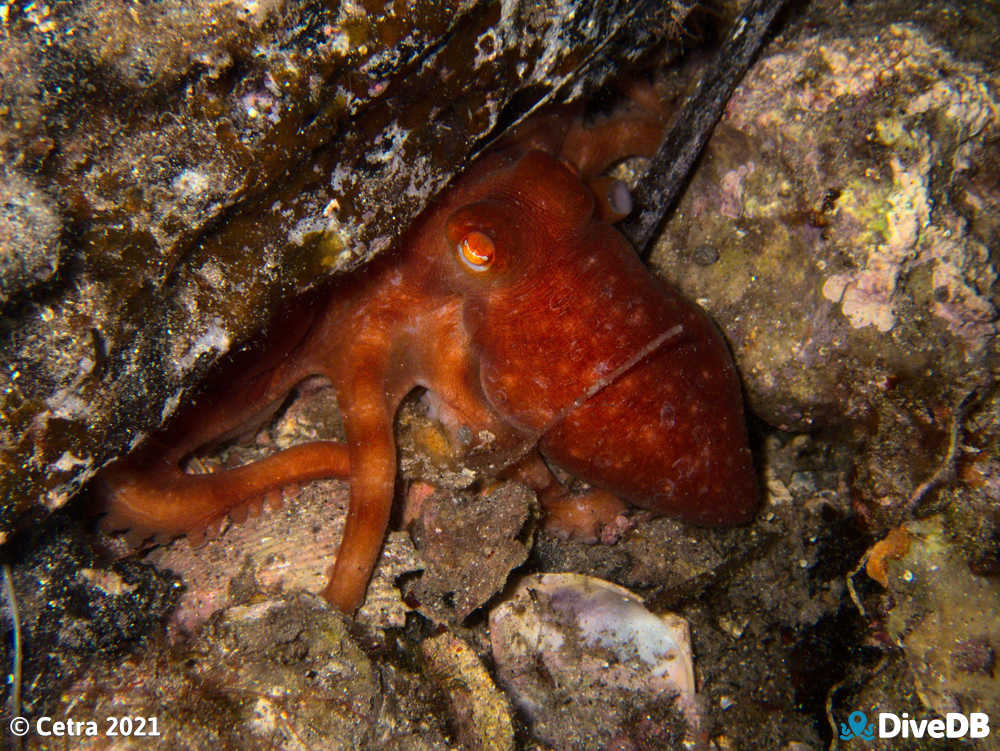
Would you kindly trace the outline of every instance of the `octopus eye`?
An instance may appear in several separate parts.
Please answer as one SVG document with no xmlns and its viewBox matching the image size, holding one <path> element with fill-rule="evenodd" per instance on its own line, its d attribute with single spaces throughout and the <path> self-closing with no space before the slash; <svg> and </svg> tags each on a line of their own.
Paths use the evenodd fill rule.
<svg viewBox="0 0 1000 751">
<path fill-rule="evenodd" d="M 471 231 L 464 235 L 458 242 L 458 251 L 461 259 L 472 271 L 484 271 L 494 262 L 496 248 L 492 239 L 484 233 L 479 231 Z"/>
</svg>

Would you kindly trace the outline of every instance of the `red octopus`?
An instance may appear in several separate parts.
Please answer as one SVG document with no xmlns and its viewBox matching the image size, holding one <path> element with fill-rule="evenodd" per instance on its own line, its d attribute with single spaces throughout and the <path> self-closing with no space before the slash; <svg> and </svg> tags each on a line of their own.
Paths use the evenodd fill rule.
<svg viewBox="0 0 1000 751">
<path fill-rule="evenodd" d="M 599 177 L 609 164 L 626 156 L 652 153 L 662 130 L 647 117 L 619 118 L 589 130 L 552 116 L 477 161 L 415 221 L 395 248 L 354 274 L 336 280 L 324 295 L 272 330 L 270 348 L 253 367 L 228 378 L 225 388 L 181 415 L 168 432 L 104 471 L 99 484 L 109 511 L 108 525 L 148 534 L 194 534 L 269 491 L 291 483 L 332 476 L 350 479 L 350 507 L 342 540 L 324 597 L 343 611 L 352 612 L 361 602 L 387 530 L 398 468 L 392 421 L 400 401 L 417 386 L 429 390 L 444 423 L 465 439 L 465 460 L 493 474 L 530 464 L 535 452 L 591 485 L 639 507 L 702 524 L 743 523 L 753 515 L 758 499 L 737 373 L 725 342 L 704 312 L 652 275 L 613 225 L 630 208 L 622 184 Z M 185 474 L 181 460 L 277 405 L 297 383 L 318 373 L 332 380 L 344 420 L 347 443 L 320 441 L 297 445 L 250 464 L 211 474 Z M 543 477 L 543 503 L 555 514 L 572 519 L 576 502 Z M 522 469 L 521 477 L 540 477 Z"/>
</svg>

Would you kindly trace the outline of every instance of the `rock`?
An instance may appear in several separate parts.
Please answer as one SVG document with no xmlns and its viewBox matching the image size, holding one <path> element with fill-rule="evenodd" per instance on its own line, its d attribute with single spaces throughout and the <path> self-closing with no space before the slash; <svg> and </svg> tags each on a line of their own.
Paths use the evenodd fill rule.
<svg viewBox="0 0 1000 751">
<path fill-rule="evenodd" d="M 996 265 L 989 251 L 1000 240 L 1000 189 L 992 165 L 1000 163 L 1000 85 L 986 38 L 998 21 L 995 8 L 983 6 L 983 17 L 919 11 L 908 3 L 853 3 L 850 7 L 819 1 L 766 48 L 737 90 L 651 259 L 664 276 L 708 309 L 728 337 L 744 382 L 751 410 L 773 426 L 794 431 L 833 429 L 858 452 L 852 488 L 870 525 L 881 532 L 903 521 L 947 459 L 950 436 L 964 420 L 963 405 L 994 390 L 998 371 Z M 718 259 L 706 265 L 705 247 L 717 251 Z"/>
<path fill-rule="evenodd" d="M 943 717 L 949 712 L 989 712 L 1000 704 L 1000 682 L 995 672 L 996 650 L 1000 648 L 1000 581 L 995 577 L 978 576 L 969 570 L 968 562 L 956 547 L 942 516 L 907 523 L 892 534 L 897 538 L 905 538 L 905 543 L 875 546 L 869 559 L 869 571 L 876 555 L 890 598 L 884 622 L 888 637 L 903 650 L 909 670 L 909 676 L 924 707 Z"/>
<path fill-rule="evenodd" d="M 148 648 L 151 634 L 157 633 L 180 599 L 183 587 L 177 576 L 131 558 L 109 561 L 106 552 L 95 545 L 93 534 L 62 511 L 52 516 L 33 536 L 15 542 L 27 549 L 11 572 L 11 583 L 20 623 L 22 684 L 21 695 L 24 713 L 33 716 L 51 712 L 54 699 L 74 680 L 98 662 L 117 663 L 134 649 Z M 0 645 L 0 665 L 14 665 L 13 639 L 7 638 Z M 7 596 L 3 597 L 5 629 L 12 607 Z"/>
<path fill-rule="evenodd" d="M 24 299 L 33 288 L 52 279 L 59 267 L 58 242 L 60 222 L 49 198 L 22 174 L 5 168 L 0 174 L 0 192 L 4 197 L 4 203 L 0 211 L 0 309 L 4 309 L 10 301 Z"/>
<path fill-rule="evenodd" d="M 386 695 L 404 688 L 397 684 L 398 674 L 380 672 L 349 633 L 345 619 L 316 597 L 306 595 L 262 600 L 221 610 L 186 644 L 156 646 L 119 663 L 100 665 L 67 690 L 53 713 L 92 718 L 114 716 L 145 720 L 142 734 L 114 738 L 114 749 L 150 748 L 150 729 L 156 728 L 158 746 L 178 748 L 263 749 L 308 747 L 315 748 L 370 748 L 376 743 L 389 748 L 447 749 L 441 727 L 428 722 L 428 708 L 417 692 L 403 694 L 398 704 L 386 700 Z M 107 737 L 73 739 L 78 748 L 106 748 Z M 41 738 L 31 737 L 27 748 L 44 748 Z"/>
<path fill-rule="evenodd" d="M 870 414 L 896 390 L 922 395 L 930 408 L 951 403 L 959 392 L 990 382 L 997 313 L 989 294 L 997 278 L 987 250 L 997 238 L 999 185 L 979 167 L 996 161 L 1000 114 L 996 74 L 986 59 L 966 54 L 935 34 L 930 24 L 879 4 L 854 4 L 849 23 L 796 26 L 768 47 L 737 90 L 683 199 L 654 252 L 653 261 L 665 275 L 707 308 L 729 336 L 754 411 L 770 423 L 792 431 L 843 423 Z M 817 20 L 838 15 L 824 3 L 811 9 Z M 718 261 L 704 263 L 704 247 L 717 249 Z"/>
<path fill-rule="evenodd" d="M 503 588 L 511 571 L 526 561 L 533 539 L 534 522 L 538 513 L 534 494 L 524 486 L 516 483 L 503 483 L 477 496 L 460 496 L 448 491 L 433 494 L 422 502 L 420 515 L 412 528 L 414 540 L 424 565 L 424 573 L 406 588 L 408 601 L 433 621 L 459 623 Z"/>
<path fill-rule="evenodd" d="M 509 706 L 505 697 L 499 690 L 473 649 L 453 634 L 445 632 L 421 642 L 421 650 L 426 660 L 425 672 L 437 686 L 450 704 L 452 723 L 457 729 L 458 741 L 466 751 L 515 751 L 514 729 Z"/>
</svg>

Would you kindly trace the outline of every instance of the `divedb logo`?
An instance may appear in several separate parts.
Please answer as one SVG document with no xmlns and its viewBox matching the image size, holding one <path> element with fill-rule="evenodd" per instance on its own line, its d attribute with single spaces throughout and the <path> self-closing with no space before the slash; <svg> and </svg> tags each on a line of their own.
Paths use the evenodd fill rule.
<svg viewBox="0 0 1000 751">
<path fill-rule="evenodd" d="M 989 716 L 985 713 L 947 713 L 944 719 L 922 719 L 912 718 L 906 713 L 898 714 L 887 712 L 879 712 L 877 720 L 877 737 L 882 738 L 958 738 L 981 739 L 990 735 Z M 873 741 L 876 735 L 876 723 L 869 723 L 866 713 L 856 710 L 849 715 L 846 723 L 840 723 L 840 740 L 860 739 L 864 741 Z"/>
</svg>

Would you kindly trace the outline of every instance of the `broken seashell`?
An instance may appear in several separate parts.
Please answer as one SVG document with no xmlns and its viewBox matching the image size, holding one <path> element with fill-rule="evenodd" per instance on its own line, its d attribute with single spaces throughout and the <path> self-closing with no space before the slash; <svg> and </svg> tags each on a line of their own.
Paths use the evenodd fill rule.
<svg viewBox="0 0 1000 751">
<path fill-rule="evenodd" d="M 526 576 L 507 599 L 490 613 L 491 642 L 499 679 L 532 726 L 534 736 L 558 748 L 639 746 L 670 741 L 693 747 L 702 743 L 688 623 L 676 614 L 653 615 L 635 593 L 604 580 L 578 574 L 562 573 Z"/>
</svg>

